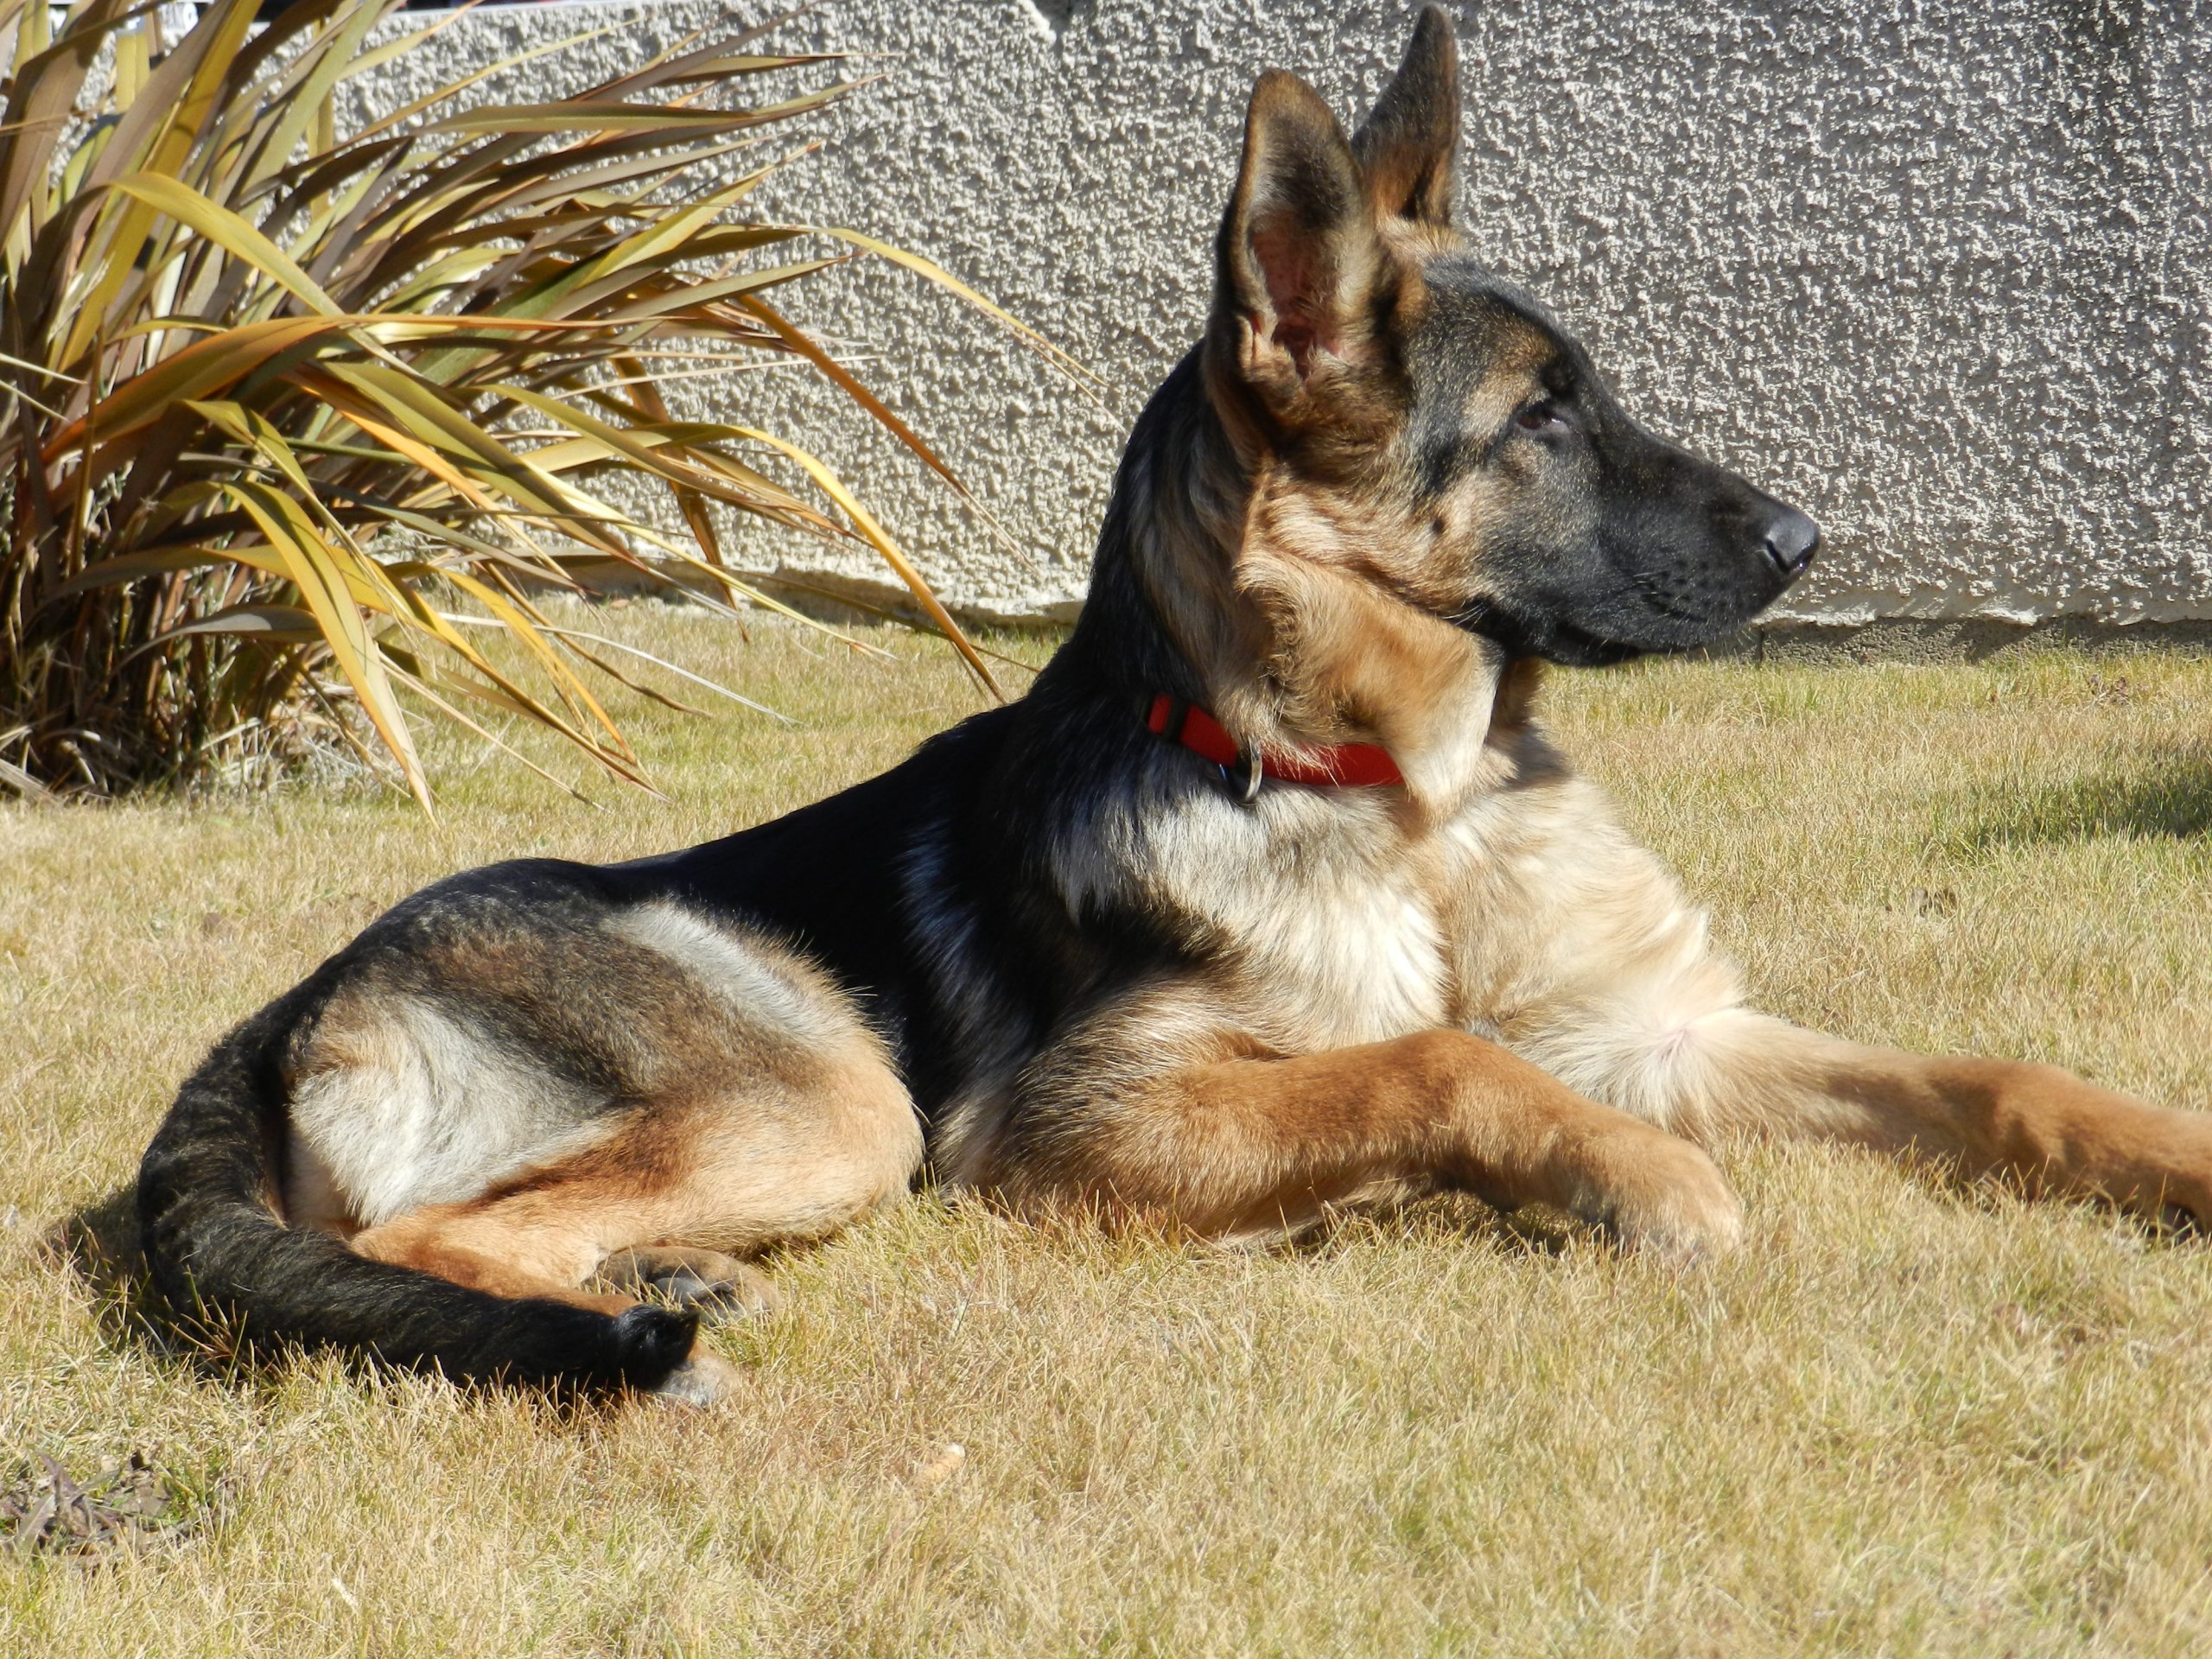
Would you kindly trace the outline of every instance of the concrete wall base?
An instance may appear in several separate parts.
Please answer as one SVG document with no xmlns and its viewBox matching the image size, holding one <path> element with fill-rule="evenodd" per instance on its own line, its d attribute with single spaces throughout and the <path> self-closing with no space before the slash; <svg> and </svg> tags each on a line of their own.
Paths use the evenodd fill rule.
<svg viewBox="0 0 2212 1659">
<path fill-rule="evenodd" d="M 1978 620 L 1956 620 L 1895 619 L 1853 626 L 1792 624 L 1747 631 L 1736 640 L 1704 653 L 1712 658 L 1795 663 L 1863 662 L 1951 663 L 1974 662 L 2040 651 L 2063 649 L 2116 655 L 2145 652 L 2212 655 L 2212 620 L 2148 621 L 2117 626 L 2084 618 L 2057 618 L 2029 625 Z"/>
</svg>

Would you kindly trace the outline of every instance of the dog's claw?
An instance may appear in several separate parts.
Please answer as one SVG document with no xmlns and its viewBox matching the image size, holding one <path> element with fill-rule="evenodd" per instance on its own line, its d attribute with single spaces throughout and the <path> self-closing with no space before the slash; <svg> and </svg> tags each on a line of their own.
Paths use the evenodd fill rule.
<svg viewBox="0 0 2212 1659">
<path fill-rule="evenodd" d="M 598 1276 L 613 1288 L 642 1295 L 656 1296 L 698 1313 L 706 1320 L 717 1321 L 776 1313 L 785 1306 L 785 1296 L 766 1275 L 742 1262 L 716 1251 L 652 1246 L 620 1251 L 602 1264 Z"/>
<path fill-rule="evenodd" d="M 645 1281 L 648 1288 L 682 1306 L 696 1310 L 704 1320 L 713 1322 L 751 1317 L 779 1311 L 785 1304 L 781 1294 L 765 1277 L 747 1268 L 739 1275 L 704 1278 L 683 1268 Z"/>
</svg>

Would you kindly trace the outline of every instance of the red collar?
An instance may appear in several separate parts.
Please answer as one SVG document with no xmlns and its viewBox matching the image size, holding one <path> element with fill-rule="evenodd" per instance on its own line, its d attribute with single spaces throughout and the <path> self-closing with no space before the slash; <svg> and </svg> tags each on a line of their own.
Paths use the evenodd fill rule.
<svg viewBox="0 0 2212 1659">
<path fill-rule="evenodd" d="M 1376 745 L 1353 743 L 1306 748 L 1285 754 L 1262 756 L 1256 773 L 1250 769 L 1250 758 L 1230 733 L 1208 711 L 1162 693 L 1153 701 L 1147 721 L 1149 731 L 1166 737 L 1221 767 L 1235 782 L 1240 779 L 1246 799 L 1255 791 L 1259 777 L 1315 786 L 1377 786 L 1402 785 L 1402 777 L 1387 750 Z"/>
</svg>

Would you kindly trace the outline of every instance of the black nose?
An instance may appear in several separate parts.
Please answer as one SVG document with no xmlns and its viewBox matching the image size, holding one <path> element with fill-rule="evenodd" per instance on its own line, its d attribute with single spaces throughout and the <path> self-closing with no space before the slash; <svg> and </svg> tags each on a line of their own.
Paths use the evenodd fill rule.
<svg viewBox="0 0 2212 1659">
<path fill-rule="evenodd" d="M 1809 517 L 1794 509 L 1784 508 L 1766 531 L 1763 551 L 1779 575 L 1786 580 L 1795 579 L 1809 566 L 1818 548 L 1820 534 L 1818 526 Z"/>
</svg>

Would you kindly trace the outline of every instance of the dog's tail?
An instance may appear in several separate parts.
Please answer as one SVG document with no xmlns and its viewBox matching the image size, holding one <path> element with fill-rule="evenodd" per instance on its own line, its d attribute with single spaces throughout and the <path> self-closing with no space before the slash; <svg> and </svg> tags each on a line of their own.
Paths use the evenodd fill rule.
<svg viewBox="0 0 2212 1659">
<path fill-rule="evenodd" d="M 458 1380 L 534 1382 L 589 1390 L 657 1387 L 689 1356 L 697 1315 L 643 1304 L 613 1316 L 548 1298 L 504 1298 L 356 1254 L 334 1235 L 286 1226 L 276 1211 L 277 1173 L 285 1124 L 285 1090 L 276 1060 L 285 1035 L 315 1001 L 312 982 L 232 1031 L 186 1084 L 144 1157 L 137 1191 L 143 1246 L 151 1275 L 174 1319 L 187 1330 L 230 1327 L 251 1344 L 337 1344 L 398 1365 L 436 1369 Z"/>
</svg>

